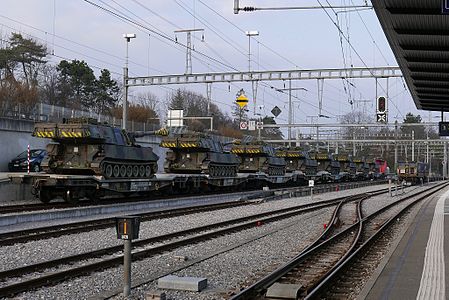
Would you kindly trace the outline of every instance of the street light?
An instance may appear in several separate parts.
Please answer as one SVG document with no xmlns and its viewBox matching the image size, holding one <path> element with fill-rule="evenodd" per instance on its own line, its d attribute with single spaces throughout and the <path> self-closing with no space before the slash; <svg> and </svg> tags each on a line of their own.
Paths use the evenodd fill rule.
<svg viewBox="0 0 449 300">
<path fill-rule="evenodd" d="M 127 116 L 128 96 L 128 45 L 131 39 L 136 38 L 136 34 L 130 33 L 126 34 L 123 34 L 124 39 L 125 37 L 126 43 L 126 55 L 124 71 L 124 96 L 123 107 L 122 124 L 122 128 L 126 130 Z"/>
<path fill-rule="evenodd" d="M 251 37 L 254 36 L 258 36 L 259 34 L 259 32 L 257 31 L 245 31 L 245 33 L 248 37 L 249 41 L 248 55 L 249 71 L 250 73 L 251 71 Z"/>
</svg>

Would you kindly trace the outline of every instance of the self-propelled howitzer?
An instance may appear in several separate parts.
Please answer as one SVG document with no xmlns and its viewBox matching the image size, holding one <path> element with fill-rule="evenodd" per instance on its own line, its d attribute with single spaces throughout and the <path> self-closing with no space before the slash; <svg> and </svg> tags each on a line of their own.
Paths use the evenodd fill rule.
<svg viewBox="0 0 449 300">
<path fill-rule="evenodd" d="M 32 136 L 43 138 L 51 138 L 52 142 L 47 145 L 47 156 L 40 165 L 46 173 L 89 175 L 101 175 L 108 179 L 147 178 L 151 178 L 157 171 L 157 162 L 159 158 L 153 151 L 152 147 L 143 147 L 136 144 L 135 138 L 151 135 L 164 135 L 164 130 L 145 132 L 131 133 L 111 125 L 98 123 L 95 119 L 81 118 L 77 119 L 69 119 L 62 123 L 37 123 Z"/>
<path fill-rule="evenodd" d="M 176 136 L 163 138 L 160 145 L 162 147 L 169 148 L 166 154 L 166 159 L 164 165 L 165 172 L 170 173 L 201 174 L 208 174 L 212 177 L 233 177 L 237 175 L 239 163 L 239 159 L 235 154 L 229 153 L 225 153 L 223 149 L 223 145 L 218 141 L 207 135 L 198 133 L 188 133 Z"/>
<path fill-rule="evenodd" d="M 240 156 L 241 162 L 239 172 L 246 173 L 253 173 L 262 172 L 270 176 L 281 176 L 285 175 L 286 169 L 286 162 L 284 158 L 275 156 L 276 149 L 272 146 L 261 142 L 252 142 L 248 143 L 236 144 L 232 146 L 231 152 Z"/>
</svg>

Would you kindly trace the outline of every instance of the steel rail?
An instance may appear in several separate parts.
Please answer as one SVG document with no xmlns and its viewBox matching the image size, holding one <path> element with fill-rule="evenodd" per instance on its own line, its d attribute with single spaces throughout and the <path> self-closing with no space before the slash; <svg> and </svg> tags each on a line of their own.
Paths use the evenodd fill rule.
<svg viewBox="0 0 449 300">
<path fill-rule="evenodd" d="M 7 245 L 35 240 L 51 238 L 69 234 L 84 232 L 111 227 L 115 225 L 115 218 L 99 219 L 79 222 L 75 222 L 67 224 L 61 224 L 23 230 L 0 233 L 0 244 Z M 243 201 L 248 199 L 261 198 L 266 201 L 299 195 L 303 195 L 310 192 L 310 188 L 303 187 L 295 188 L 284 188 L 263 192 L 252 193 L 241 198 L 242 202 L 236 201 L 232 201 L 227 204 L 223 203 L 174 209 L 160 210 L 155 212 L 132 214 L 142 217 L 143 221 L 154 218 L 164 218 L 177 216 L 185 214 L 224 208 L 235 206 L 251 204 Z M 320 185 L 314 189 L 314 194 L 332 189 L 336 185 Z M 347 185 L 343 184 L 339 184 L 339 189 L 341 190 L 352 187 L 353 183 Z M 274 193 L 280 193 L 278 196 Z"/>
<path fill-rule="evenodd" d="M 263 224 L 272 222 L 315 210 L 336 205 L 335 199 L 322 201 L 318 203 L 302 205 L 291 208 L 286 208 L 275 211 L 267 212 L 208 225 L 198 227 L 148 239 L 134 242 L 133 247 L 141 247 L 145 244 L 159 242 L 164 239 L 169 239 L 208 230 L 208 232 L 192 237 L 182 238 L 173 242 L 147 249 L 137 251 L 132 254 L 132 259 L 135 260 L 141 259 L 182 246 L 187 245 L 234 232 L 239 231 L 256 226 L 255 220 Z M 0 290 L 0 297 L 4 297 L 13 295 L 52 283 L 56 283 L 63 280 L 121 264 L 123 259 L 122 255 L 58 272 L 52 272 L 43 276 L 1 287 Z M 77 261 L 95 257 L 99 255 L 109 254 L 121 251 L 122 246 L 120 245 L 91 252 L 24 267 L 5 271 L 0 273 L 0 278 L 14 277 L 63 264 L 66 265 Z M 220 227 L 232 225 L 237 223 L 239 224 L 229 227 L 221 228 Z M 345 196 L 337 200 L 342 201 Z M 210 230 L 218 227 L 214 232 Z M 364 193 L 360 195 L 368 196 Z"/>
<path fill-rule="evenodd" d="M 250 219 L 255 219 L 262 220 L 261 218 L 266 217 L 271 215 L 282 214 L 280 217 L 290 216 L 293 210 L 293 214 L 300 213 L 311 210 L 322 208 L 337 204 L 333 202 L 343 201 L 346 197 L 342 197 L 335 200 L 328 200 L 316 203 L 301 205 L 253 215 L 245 217 L 242 217 L 218 223 L 196 227 L 150 238 L 142 240 L 136 241 L 133 244 L 134 247 L 141 247 L 147 244 L 155 243 L 164 240 L 172 239 L 177 237 L 194 233 L 231 225 L 247 221 Z M 50 267 L 58 265 L 62 263 L 70 263 L 89 258 L 97 257 L 103 255 L 121 251 L 122 245 L 118 246 L 114 246 L 77 255 L 70 256 L 55 260 L 45 262 L 5 271 L 0 272 L 0 280 L 34 271 L 41 269 L 44 267 Z"/>
<path fill-rule="evenodd" d="M 261 295 L 262 291 L 266 291 L 272 285 L 294 269 L 299 263 L 304 261 L 320 251 L 321 249 L 333 243 L 337 243 L 345 238 L 344 234 L 353 235 L 352 241 L 347 252 L 342 254 L 338 261 L 343 261 L 342 259 L 348 255 L 350 250 L 355 246 L 361 232 L 361 207 L 360 205 L 361 201 L 358 201 L 357 210 L 358 217 L 360 218 L 351 228 L 355 226 L 360 227 L 355 236 L 348 228 L 339 234 L 327 239 L 326 238 L 333 229 L 334 225 L 332 222 L 330 227 L 324 232 L 310 245 L 294 258 L 284 265 L 278 268 L 252 285 L 231 298 L 231 300 L 238 299 L 254 299 Z M 334 220 L 337 215 L 340 208 L 339 208 L 334 211 L 334 214 L 332 220 Z M 331 266 L 331 269 L 326 271 L 326 275 L 329 273 L 335 268 Z M 344 201 L 340 201 L 340 206 L 344 204 Z M 362 200 L 362 198 L 356 200 Z"/>
<path fill-rule="evenodd" d="M 315 299 L 327 291 L 331 285 L 333 280 L 341 274 L 356 258 L 360 254 L 364 251 L 369 251 L 369 247 L 371 247 L 381 236 L 383 234 L 395 224 L 393 224 L 397 219 L 397 218 L 404 214 L 408 211 L 419 202 L 428 198 L 449 185 L 447 183 L 437 188 L 432 192 L 422 196 L 410 203 L 381 225 L 382 226 L 361 245 L 343 262 L 330 274 L 318 285 L 312 290 L 310 292 L 305 299 Z"/>
<path fill-rule="evenodd" d="M 84 221 L 65 224 L 52 225 L 43 227 L 0 233 L 0 242 L 3 246 L 18 243 L 29 242 L 29 241 L 56 237 L 64 235 L 103 229 L 115 226 L 115 217 L 109 217 L 107 218 Z M 157 219 L 168 218 L 183 215 L 228 208 L 248 205 L 252 204 L 251 202 L 238 200 L 229 202 L 195 206 L 185 207 L 147 212 L 148 213 L 137 213 L 132 215 L 141 217 L 142 221 Z"/>
<path fill-rule="evenodd" d="M 303 250 L 294 258 L 271 273 L 267 275 L 250 286 L 241 291 L 229 299 L 234 300 L 253 299 L 263 293 L 280 278 L 292 270 L 309 255 L 320 248 L 326 246 L 334 239 L 338 238 L 360 226 L 360 224 L 379 215 L 390 208 L 430 190 L 435 190 L 425 195 L 427 196 L 443 188 L 448 184 L 444 184 L 430 188 L 412 195 L 407 196 L 386 206 L 367 216 L 338 234 L 320 243 L 321 236 L 312 243 L 312 245 Z M 332 269 L 334 270 L 338 267 L 337 265 Z M 325 278 L 320 279 L 325 281 Z M 341 260 L 340 264 L 344 262 Z"/>
</svg>

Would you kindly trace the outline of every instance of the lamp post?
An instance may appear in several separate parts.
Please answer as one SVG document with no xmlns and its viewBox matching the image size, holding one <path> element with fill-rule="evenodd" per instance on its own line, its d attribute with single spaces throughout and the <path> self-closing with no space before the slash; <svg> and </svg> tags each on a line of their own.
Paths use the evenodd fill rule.
<svg viewBox="0 0 449 300">
<path fill-rule="evenodd" d="M 245 33 L 248 37 L 249 44 L 248 45 L 248 56 L 249 72 L 251 72 L 251 37 L 254 36 L 258 36 L 259 34 L 259 32 L 257 31 L 245 31 Z"/>
<path fill-rule="evenodd" d="M 128 96 L 128 45 L 130 41 L 132 38 L 136 38 L 136 34 L 133 34 L 129 33 L 127 34 L 123 34 L 124 39 L 125 37 L 126 43 L 126 55 L 124 71 L 124 95 L 123 106 L 122 125 L 122 129 L 126 129 L 127 117 Z"/>
<path fill-rule="evenodd" d="M 245 31 L 245 33 L 248 37 L 248 67 L 249 77 L 252 78 L 251 69 L 251 37 L 260 35 L 258 31 Z M 257 103 L 256 105 L 257 91 L 258 83 L 254 81 L 251 82 L 253 95 L 254 107 L 254 115 L 256 115 L 256 111 Z"/>
</svg>

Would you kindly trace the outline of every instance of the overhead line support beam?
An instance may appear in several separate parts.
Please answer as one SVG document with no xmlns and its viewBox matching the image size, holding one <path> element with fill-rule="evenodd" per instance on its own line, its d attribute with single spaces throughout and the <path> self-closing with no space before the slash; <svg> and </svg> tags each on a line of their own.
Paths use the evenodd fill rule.
<svg viewBox="0 0 449 300">
<path fill-rule="evenodd" d="M 365 68 L 362 67 L 358 68 L 326 69 L 292 70 L 270 71 L 234 72 L 212 73 L 179 74 L 173 75 L 163 75 L 136 77 L 128 77 L 126 84 L 128 86 L 155 86 L 175 84 L 206 83 L 218 83 L 243 82 L 272 81 L 300 80 L 321 79 L 367 78 L 379 78 L 402 77 L 402 73 L 399 67 L 383 67 Z"/>
</svg>

